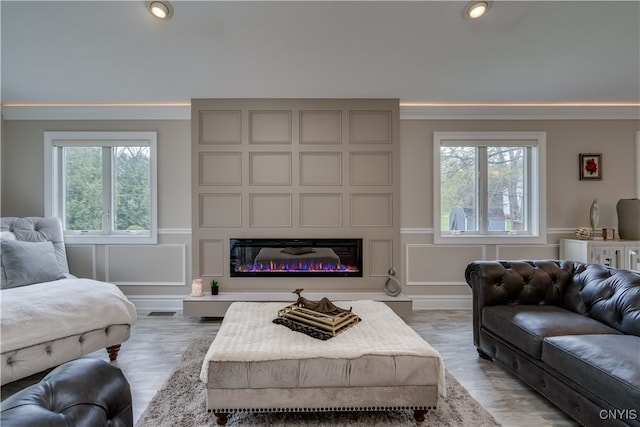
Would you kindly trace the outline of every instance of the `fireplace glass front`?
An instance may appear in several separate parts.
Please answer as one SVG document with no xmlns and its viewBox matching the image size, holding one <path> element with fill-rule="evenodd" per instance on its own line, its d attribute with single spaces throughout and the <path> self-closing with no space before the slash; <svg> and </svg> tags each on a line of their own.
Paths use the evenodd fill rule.
<svg viewBox="0 0 640 427">
<path fill-rule="evenodd" d="M 231 277 L 300 277 L 307 276 L 362 277 L 362 239 L 331 239 L 327 238 L 309 239 L 235 239 L 230 239 L 230 267 Z"/>
</svg>

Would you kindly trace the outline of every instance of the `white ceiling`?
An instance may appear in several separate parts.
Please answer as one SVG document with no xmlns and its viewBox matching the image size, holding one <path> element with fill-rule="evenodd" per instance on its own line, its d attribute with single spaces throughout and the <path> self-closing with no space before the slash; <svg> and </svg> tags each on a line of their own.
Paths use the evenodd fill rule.
<svg viewBox="0 0 640 427">
<path fill-rule="evenodd" d="M 461 16 L 466 1 L 317 2 L 173 1 L 174 17 L 164 22 L 148 14 L 143 1 L 1 1 L 1 99 L 3 104 L 132 104 L 189 103 L 191 98 L 291 97 L 320 98 L 399 98 L 401 102 L 493 104 L 518 103 L 636 103 L 640 103 L 640 1 L 494 1 L 487 17 L 472 22 Z"/>
</svg>

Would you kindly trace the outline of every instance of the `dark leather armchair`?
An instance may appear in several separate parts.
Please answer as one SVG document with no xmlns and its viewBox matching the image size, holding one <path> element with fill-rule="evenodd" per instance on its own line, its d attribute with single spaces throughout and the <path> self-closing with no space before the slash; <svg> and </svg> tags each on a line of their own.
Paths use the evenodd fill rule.
<svg viewBox="0 0 640 427">
<path fill-rule="evenodd" d="M 89 358 L 81 358 L 66 363 L 54 369 L 39 382 L 20 391 L 1 402 L 0 424 L 4 427 L 31 427 L 35 426 L 66 427 L 70 426 L 83 427 L 111 426 L 116 427 L 129 427 L 133 425 L 132 401 L 129 384 L 120 369 L 102 360 Z"/>
</svg>

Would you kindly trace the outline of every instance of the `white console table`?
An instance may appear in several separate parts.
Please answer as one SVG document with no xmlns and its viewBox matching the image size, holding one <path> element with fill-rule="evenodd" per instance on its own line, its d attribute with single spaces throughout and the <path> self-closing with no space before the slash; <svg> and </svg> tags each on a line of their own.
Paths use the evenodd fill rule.
<svg viewBox="0 0 640 427">
<path fill-rule="evenodd" d="M 296 301 L 297 296 L 291 292 L 221 292 L 217 295 L 212 295 L 208 293 L 200 297 L 188 296 L 183 299 L 183 316 L 202 317 L 224 317 L 229 306 L 235 301 L 258 302 L 281 302 L 285 305 Z M 332 302 L 356 300 L 371 300 L 384 302 L 400 316 L 406 319 L 412 312 L 412 300 L 403 294 L 393 297 L 387 295 L 383 292 L 328 292 L 324 293 L 312 292 L 304 292 L 303 296 L 310 300 L 319 300 L 327 296 Z"/>
<path fill-rule="evenodd" d="M 569 260 L 587 263 L 594 263 L 616 268 L 621 268 L 640 271 L 640 241 L 612 239 L 613 240 L 604 240 L 600 238 L 591 240 L 565 239 L 560 239 L 560 258 L 564 260 Z"/>
</svg>

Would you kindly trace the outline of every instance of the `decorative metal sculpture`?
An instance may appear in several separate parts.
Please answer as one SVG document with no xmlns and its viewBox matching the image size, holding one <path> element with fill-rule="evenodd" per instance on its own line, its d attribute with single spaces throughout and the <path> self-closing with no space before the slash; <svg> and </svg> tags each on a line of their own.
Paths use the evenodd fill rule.
<svg viewBox="0 0 640 427">
<path fill-rule="evenodd" d="M 298 298 L 295 304 L 299 307 L 301 307 L 321 313 L 328 314 L 333 314 L 345 312 L 351 312 L 352 308 L 348 310 L 343 309 L 333 304 L 328 298 L 324 297 L 319 301 L 315 301 L 309 300 L 301 296 L 301 292 L 305 289 L 301 288 L 296 289 L 292 292 L 298 295 Z"/>
<path fill-rule="evenodd" d="M 385 282 L 383 290 L 388 295 L 393 297 L 398 296 L 401 292 L 402 288 L 400 283 L 395 276 L 395 270 L 393 267 L 388 270 L 388 276 Z"/>
</svg>

